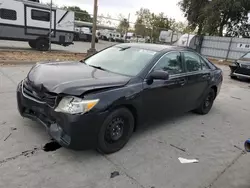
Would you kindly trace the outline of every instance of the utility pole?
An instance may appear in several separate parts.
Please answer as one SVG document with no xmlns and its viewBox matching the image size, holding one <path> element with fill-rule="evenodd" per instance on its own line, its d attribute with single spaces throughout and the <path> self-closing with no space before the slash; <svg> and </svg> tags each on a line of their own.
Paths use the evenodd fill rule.
<svg viewBox="0 0 250 188">
<path fill-rule="evenodd" d="M 52 30 L 52 0 L 51 0 L 50 7 L 50 24 L 49 37 L 49 51 L 51 51 L 51 44 Z"/>
<path fill-rule="evenodd" d="M 125 34 L 124 41 L 125 43 L 127 39 L 127 35 L 130 24 L 130 20 L 129 22 L 130 18 L 130 14 L 129 12 L 127 23 L 128 23 L 128 27 L 126 29 Z"/>
<path fill-rule="evenodd" d="M 93 55 L 92 54 L 96 53 L 95 44 L 96 35 L 96 31 L 97 25 L 96 27 L 97 23 L 97 13 L 98 9 L 97 0 L 94 0 L 94 4 L 93 19 L 92 34 L 91 48 L 87 51 L 88 56 L 89 55 Z"/>
</svg>

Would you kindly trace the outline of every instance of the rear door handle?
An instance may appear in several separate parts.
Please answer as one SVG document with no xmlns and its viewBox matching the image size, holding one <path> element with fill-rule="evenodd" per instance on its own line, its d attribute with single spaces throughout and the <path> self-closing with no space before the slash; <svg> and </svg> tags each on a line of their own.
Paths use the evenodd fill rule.
<svg viewBox="0 0 250 188">
<path fill-rule="evenodd" d="M 210 74 L 205 74 L 201 77 L 205 79 L 210 78 Z"/>
</svg>

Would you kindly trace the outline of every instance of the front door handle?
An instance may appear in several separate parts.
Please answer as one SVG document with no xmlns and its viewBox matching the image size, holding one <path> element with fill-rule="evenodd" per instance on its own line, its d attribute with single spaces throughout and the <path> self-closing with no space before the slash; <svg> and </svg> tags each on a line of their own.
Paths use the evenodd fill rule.
<svg viewBox="0 0 250 188">
<path fill-rule="evenodd" d="M 182 86 L 186 84 L 186 79 L 182 79 L 177 82 Z"/>
</svg>

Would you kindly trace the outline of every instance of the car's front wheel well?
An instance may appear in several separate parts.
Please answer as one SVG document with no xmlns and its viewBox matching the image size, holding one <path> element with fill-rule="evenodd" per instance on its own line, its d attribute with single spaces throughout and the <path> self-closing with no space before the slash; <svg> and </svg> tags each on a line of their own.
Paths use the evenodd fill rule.
<svg viewBox="0 0 250 188">
<path fill-rule="evenodd" d="M 215 93 L 215 98 L 217 95 L 217 86 L 212 86 L 211 89 L 213 89 Z"/>
<path fill-rule="evenodd" d="M 123 105 L 119 105 L 113 108 L 113 110 L 120 108 L 125 108 L 129 110 L 132 114 L 134 118 L 134 132 L 136 131 L 138 122 L 138 115 L 137 110 L 133 105 L 129 104 L 121 104 Z"/>
</svg>

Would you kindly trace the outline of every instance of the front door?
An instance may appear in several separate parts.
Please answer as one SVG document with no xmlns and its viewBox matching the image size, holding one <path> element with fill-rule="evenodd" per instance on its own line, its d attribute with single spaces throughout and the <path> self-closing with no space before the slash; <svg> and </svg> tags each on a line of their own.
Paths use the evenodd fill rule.
<svg viewBox="0 0 250 188">
<path fill-rule="evenodd" d="M 185 109 L 185 102 L 186 82 L 185 71 L 181 57 L 181 54 L 178 52 L 170 52 L 161 57 L 154 67 L 151 72 L 156 70 L 160 70 L 167 71 L 170 76 L 168 80 L 155 80 L 151 83 L 147 82 L 146 78 L 143 85 L 144 90 L 142 94 L 143 98 L 144 120 L 157 118 L 172 115 L 182 111 Z"/>
</svg>

